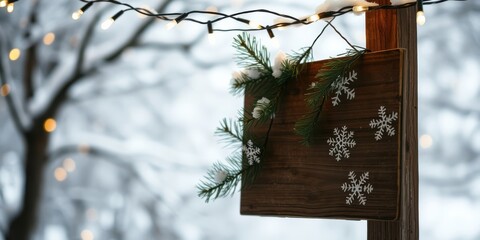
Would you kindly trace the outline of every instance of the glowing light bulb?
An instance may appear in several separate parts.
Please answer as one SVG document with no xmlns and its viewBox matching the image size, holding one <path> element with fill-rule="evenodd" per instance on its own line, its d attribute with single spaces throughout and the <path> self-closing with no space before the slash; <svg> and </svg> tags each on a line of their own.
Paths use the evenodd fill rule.
<svg viewBox="0 0 480 240">
<path fill-rule="evenodd" d="M 173 20 L 169 22 L 165 27 L 168 31 L 169 30 L 176 26 L 178 23 L 175 21 L 177 20 Z"/>
<path fill-rule="evenodd" d="M 252 28 L 261 29 L 262 29 L 262 25 L 261 25 L 257 22 L 253 20 L 251 20 L 250 19 L 249 24 Z"/>
<path fill-rule="evenodd" d="M 211 44 L 215 44 L 216 42 L 215 36 L 214 34 L 213 27 L 211 21 L 208 21 L 207 25 L 208 35 L 208 39 L 210 43 Z"/>
<path fill-rule="evenodd" d="M 275 38 L 271 38 L 270 40 L 273 48 L 275 49 L 279 49 L 280 47 L 280 40 L 279 42 L 278 38 L 274 37 Z"/>
<path fill-rule="evenodd" d="M 72 19 L 77 20 L 80 18 L 83 13 L 83 11 L 81 10 L 77 10 L 79 11 L 76 11 L 72 13 Z"/>
<path fill-rule="evenodd" d="M 53 118 L 49 118 L 45 120 L 44 125 L 44 130 L 49 133 L 53 132 L 53 130 L 54 132 L 57 126 L 56 120 L 53 119 Z"/>
<path fill-rule="evenodd" d="M 273 33 L 274 32 L 270 29 L 272 28 L 267 28 L 267 32 L 269 35 L 272 46 L 273 47 L 277 49 L 280 47 L 280 44 L 278 40 Z"/>
<path fill-rule="evenodd" d="M 63 161 L 63 167 L 67 172 L 71 172 L 75 171 L 76 167 L 75 161 L 73 159 L 69 158 L 68 158 Z"/>
<path fill-rule="evenodd" d="M 417 14 L 417 20 L 416 18 L 417 24 L 421 26 L 425 24 L 426 20 L 426 18 L 423 11 L 418 11 Z"/>
<path fill-rule="evenodd" d="M 60 167 L 59 167 L 55 169 L 54 174 L 55 179 L 60 182 L 64 181 L 67 177 L 68 173 L 67 172 L 64 168 Z"/>
<path fill-rule="evenodd" d="M 210 34 L 209 32 L 208 37 L 209 43 L 213 45 L 216 44 L 216 38 L 214 34 L 212 33 Z"/>
<path fill-rule="evenodd" d="M 106 20 L 101 24 L 101 28 L 104 30 L 105 30 L 109 29 L 114 22 L 114 21 L 116 21 L 111 18 L 110 18 Z"/>
<path fill-rule="evenodd" d="M 2 7 L 2 8 L 7 6 L 7 1 L 5 0 L 0 0 L 0 7 Z"/>
<path fill-rule="evenodd" d="M 122 15 L 124 11 L 122 10 L 118 12 L 110 18 L 104 21 L 101 26 L 102 29 L 105 30 L 109 29 L 111 26 L 116 20 L 117 19 Z"/>
<path fill-rule="evenodd" d="M 170 22 L 165 26 L 167 30 L 169 30 L 176 26 L 177 25 L 188 16 L 187 13 L 184 13 L 178 17 Z"/>
<path fill-rule="evenodd" d="M 7 6 L 7 11 L 8 13 L 12 13 L 14 10 L 14 3 L 9 3 Z"/>
<path fill-rule="evenodd" d="M 47 45 L 47 46 L 52 44 L 55 40 L 55 34 L 51 32 L 49 33 L 48 33 L 44 36 L 43 41 L 44 44 Z"/>
<path fill-rule="evenodd" d="M 76 11 L 77 12 L 72 13 L 72 19 L 77 20 L 83 15 L 83 13 L 87 11 L 89 7 L 90 8 L 93 4 L 93 2 L 88 2 L 88 3 L 83 6 L 83 7 Z"/>
<path fill-rule="evenodd" d="M 19 59 L 21 54 L 21 53 L 20 49 L 16 48 L 13 48 L 9 53 L 9 58 L 11 61 L 15 61 Z"/>
<path fill-rule="evenodd" d="M 315 14 L 307 18 L 307 22 L 309 22 L 309 23 L 318 21 L 320 18 L 319 14 Z"/>
<path fill-rule="evenodd" d="M 206 11 L 210 12 L 214 12 L 214 13 L 218 12 L 218 8 L 215 6 L 210 6 L 208 7 L 207 7 Z"/>
<path fill-rule="evenodd" d="M 94 239 L 94 235 L 92 231 L 88 229 L 84 229 L 81 233 L 81 239 L 84 240 L 92 240 Z"/>
<path fill-rule="evenodd" d="M 354 6 L 352 9 L 355 14 L 360 14 L 366 11 L 368 11 L 369 8 L 366 6 Z"/>
<path fill-rule="evenodd" d="M 425 134 L 421 136 L 419 140 L 421 148 L 425 149 L 430 148 L 433 144 L 433 140 L 431 136 L 426 134 Z"/>
<path fill-rule="evenodd" d="M 9 85 L 7 84 L 3 84 L 0 89 L 0 95 L 4 97 L 5 97 L 9 94 L 11 90 Z"/>
</svg>

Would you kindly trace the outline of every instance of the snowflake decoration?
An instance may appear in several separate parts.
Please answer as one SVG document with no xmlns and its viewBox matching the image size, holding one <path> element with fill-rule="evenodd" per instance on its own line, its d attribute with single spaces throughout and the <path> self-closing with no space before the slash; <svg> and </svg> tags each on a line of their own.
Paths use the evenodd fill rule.
<svg viewBox="0 0 480 240">
<path fill-rule="evenodd" d="M 393 121 L 397 120 L 398 116 L 398 112 L 393 112 L 389 115 L 387 117 L 386 113 L 386 109 L 384 106 L 380 106 L 378 113 L 380 119 L 375 119 L 371 120 L 369 124 L 371 128 L 378 128 L 378 129 L 375 134 L 375 138 L 377 141 L 382 139 L 384 132 L 385 132 L 390 136 L 394 136 L 395 134 L 395 129 L 393 126 Z"/>
<path fill-rule="evenodd" d="M 353 148 L 356 144 L 355 140 L 353 138 L 354 132 L 352 131 L 347 131 L 347 127 L 343 126 L 341 130 L 337 128 L 335 128 L 333 132 L 335 137 L 336 138 L 328 138 L 327 143 L 331 146 L 332 146 L 329 150 L 329 154 L 330 156 L 334 156 L 337 161 L 341 161 L 342 157 L 349 158 L 350 154 L 350 152 L 349 148 Z"/>
<path fill-rule="evenodd" d="M 261 150 L 260 152 L 260 148 L 256 147 L 251 140 L 249 140 L 246 145 L 243 146 L 243 150 L 245 154 L 248 161 L 249 165 L 253 165 L 255 163 L 260 163 L 260 157 L 259 157 Z"/>
<path fill-rule="evenodd" d="M 369 172 L 366 172 L 362 174 L 358 180 L 356 179 L 356 175 L 353 170 L 348 175 L 349 183 L 345 182 L 341 187 L 344 193 L 345 192 L 349 192 L 348 196 L 346 198 L 346 204 L 350 205 L 355 201 L 353 200 L 358 199 L 358 203 L 365 206 L 367 201 L 367 198 L 365 194 L 369 194 L 373 191 L 373 187 L 370 183 L 366 184 L 366 182 L 369 178 Z"/>
<path fill-rule="evenodd" d="M 354 89 L 350 89 L 347 85 L 348 85 L 357 79 L 357 72 L 353 70 L 353 71 L 349 72 L 349 76 L 341 78 L 341 76 L 338 77 L 336 81 L 332 84 L 332 89 L 335 93 L 335 97 L 332 97 L 332 102 L 333 106 L 337 106 L 341 101 L 340 100 L 340 96 L 345 93 L 347 96 L 347 100 L 351 100 L 355 98 L 355 91 Z"/>
</svg>

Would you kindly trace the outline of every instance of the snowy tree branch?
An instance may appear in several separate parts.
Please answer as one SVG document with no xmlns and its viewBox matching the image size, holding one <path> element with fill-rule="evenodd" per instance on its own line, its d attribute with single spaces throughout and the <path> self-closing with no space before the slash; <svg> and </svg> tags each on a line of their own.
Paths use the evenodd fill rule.
<svg viewBox="0 0 480 240">
<path fill-rule="evenodd" d="M 5 98 L 7 105 L 8 110 L 10 113 L 12 117 L 13 122 L 18 131 L 23 135 L 24 132 L 25 134 L 25 128 L 22 123 L 19 112 L 15 105 L 13 95 L 10 91 L 10 93 L 6 94 Z M 6 69 L 4 59 L 2 56 L 0 59 L 0 87 L 7 84 L 8 83 L 7 78 Z M 0 31 L 0 37 L 4 40 L 4 36 L 3 31 Z M 0 45 L 0 52 L 2 52 L 3 47 L 4 46 Z M 2 41 L 2 42 L 6 42 L 6 41 Z"/>
<path fill-rule="evenodd" d="M 54 95 L 48 102 L 46 106 L 39 105 L 42 110 L 34 114 L 39 119 L 45 118 L 55 113 L 63 102 L 70 88 L 78 81 L 97 72 L 99 65 L 90 65 L 85 70 L 85 63 L 84 61 L 88 44 L 93 34 L 93 30 L 100 17 L 98 13 L 90 23 L 82 41 L 76 60 L 73 64 L 75 69 L 73 73 L 63 84 L 58 90 L 53 93 Z M 136 44 L 138 40 L 142 35 L 155 21 L 155 19 L 148 19 L 133 32 L 130 38 L 112 52 L 104 56 L 97 62 L 107 61 L 105 62 L 110 62 L 118 58 L 126 50 L 130 47 Z M 160 12 L 165 10 L 168 5 L 173 0 L 166 0 L 161 4 L 157 10 Z"/>
<path fill-rule="evenodd" d="M 29 46 L 26 51 L 25 66 L 23 70 L 24 94 L 25 99 L 23 102 L 23 106 L 26 110 L 26 105 L 29 99 L 33 96 L 34 92 L 33 84 L 36 65 L 37 51 L 37 43 L 36 43 Z M 38 9 L 40 1 L 32 1 L 32 7 L 30 11 L 30 14 L 28 18 L 28 23 L 27 34 L 30 35 L 33 30 L 34 26 L 36 23 L 37 13 L 36 9 Z"/>
<path fill-rule="evenodd" d="M 100 13 L 98 13 L 91 21 L 88 26 L 81 43 L 75 63 L 75 67 L 72 75 L 55 95 L 52 99 L 53 99 L 48 107 L 40 116 L 40 119 L 48 117 L 49 115 L 53 115 L 58 109 L 62 103 L 65 98 L 68 91 L 71 87 L 75 83 L 84 76 L 82 69 L 84 64 L 84 60 L 87 47 L 93 35 L 94 28 L 96 24 L 100 18 Z"/>
</svg>

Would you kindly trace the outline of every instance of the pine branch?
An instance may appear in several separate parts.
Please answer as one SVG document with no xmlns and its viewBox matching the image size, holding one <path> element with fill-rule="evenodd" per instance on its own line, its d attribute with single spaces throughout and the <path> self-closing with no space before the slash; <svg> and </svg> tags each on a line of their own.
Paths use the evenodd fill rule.
<svg viewBox="0 0 480 240">
<path fill-rule="evenodd" d="M 310 47 L 306 47 L 301 50 L 302 51 L 297 52 L 293 52 L 293 53 L 289 55 L 289 57 L 294 63 L 292 71 L 293 75 L 296 76 L 300 73 L 304 64 L 312 60 L 313 56 L 313 48 L 312 46 Z"/>
<path fill-rule="evenodd" d="M 240 143 L 244 143 L 251 128 L 256 126 L 256 124 L 270 121 L 269 127 L 262 145 L 262 149 L 266 149 L 274 118 L 283 90 L 287 82 L 296 78 L 300 70 L 300 66 L 311 58 L 312 47 L 306 48 L 302 51 L 294 53 L 287 59 L 282 62 L 281 75 L 277 78 L 272 75 L 273 71 L 271 67 L 268 53 L 265 47 L 258 43 L 255 38 L 245 34 L 237 36 L 234 42 L 234 46 L 238 51 L 236 58 L 238 64 L 246 67 L 247 71 L 256 70 L 258 74 L 254 78 L 251 72 L 241 72 L 233 81 L 231 92 L 236 96 L 244 91 L 256 98 L 251 112 L 244 110 L 240 111 L 240 116 L 237 121 L 223 119 L 216 133 L 228 147 Z M 199 197 L 204 198 L 206 202 L 234 194 L 240 182 L 242 189 L 253 182 L 261 168 L 264 151 L 249 142 L 241 150 L 228 157 L 225 164 L 218 162 L 208 171 L 204 180 L 197 185 Z M 249 152 L 253 147 L 254 153 Z M 241 159 L 244 155 L 246 160 Z"/>
<path fill-rule="evenodd" d="M 351 49 L 345 53 L 338 56 L 345 56 L 342 58 L 334 59 L 325 64 L 319 71 L 315 77 L 318 81 L 313 84 L 309 89 L 309 91 L 306 95 L 306 101 L 309 108 L 310 112 L 302 117 L 295 125 L 295 132 L 302 137 L 301 143 L 305 145 L 309 145 L 311 144 L 314 131 L 318 128 L 320 115 L 323 109 L 327 96 L 334 90 L 333 87 L 337 81 L 340 81 L 356 62 L 366 51 L 365 49 L 361 50 Z"/>
<path fill-rule="evenodd" d="M 275 81 L 274 82 L 271 75 L 271 71 L 267 70 L 262 70 L 260 74 L 259 78 L 255 79 L 249 78 L 246 74 L 242 74 L 240 79 L 235 80 L 230 91 L 234 96 L 238 96 L 247 92 L 250 94 L 257 96 L 267 96 L 269 92 L 278 87 Z"/>
<path fill-rule="evenodd" d="M 252 183 L 255 179 L 261 167 L 261 163 L 256 163 L 251 165 L 242 162 L 242 152 L 237 152 L 226 158 L 226 164 L 218 162 L 213 165 L 212 169 L 209 170 L 204 178 L 197 187 L 199 197 L 204 198 L 207 203 L 212 200 L 233 195 L 236 191 L 240 182 L 242 182 L 241 187 L 242 189 Z"/>
<path fill-rule="evenodd" d="M 241 144 L 243 141 L 243 128 L 241 125 L 241 121 L 236 121 L 229 119 L 224 118 L 220 123 L 220 127 L 218 127 L 215 133 L 216 135 L 220 137 L 220 142 L 221 142 L 225 143 L 226 147 L 229 147 L 233 145 Z"/>
<path fill-rule="evenodd" d="M 238 64 L 243 66 L 246 68 L 255 68 L 259 69 L 270 70 L 271 74 L 271 69 L 269 56 L 267 48 L 263 46 L 257 41 L 255 37 L 251 37 L 248 33 L 243 33 L 238 35 L 234 40 L 233 47 L 238 50 L 235 58 Z"/>
</svg>

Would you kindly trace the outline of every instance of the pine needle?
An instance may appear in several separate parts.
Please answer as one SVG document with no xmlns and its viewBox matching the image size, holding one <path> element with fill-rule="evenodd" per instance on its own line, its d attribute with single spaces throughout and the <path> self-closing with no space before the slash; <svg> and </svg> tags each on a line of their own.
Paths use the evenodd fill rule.
<svg viewBox="0 0 480 240">
<path fill-rule="evenodd" d="M 328 95 L 332 93 L 333 87 L 335 82 L 341 80 L 345 75 L 353 66 L 356 62 L 366 51 L 365 49 L 360 50 L 354 49 L 350 49 L 345 53 L 338 56 L 344 56 L 344 58 L 333 59 L 324 65 L 319 71 L 315 77 L 318 81 L 311 87 L 306 95 L 306 102 L 310 111 L 299 120 L 295 125 L 295 133 L 302 137 L 301 143 L 308 146 L 312 143 L 313 133 L 318 128 L 320 115 L 323 109 L 325 101 Z"/>
</svg>

